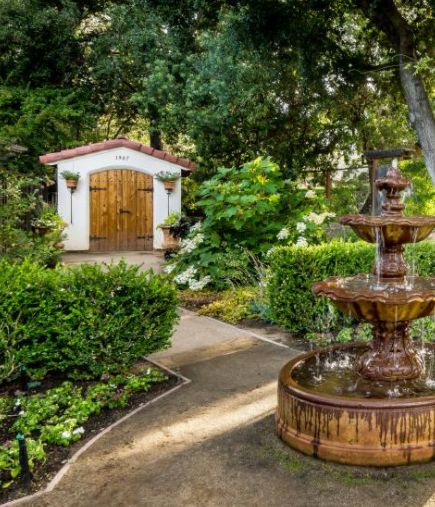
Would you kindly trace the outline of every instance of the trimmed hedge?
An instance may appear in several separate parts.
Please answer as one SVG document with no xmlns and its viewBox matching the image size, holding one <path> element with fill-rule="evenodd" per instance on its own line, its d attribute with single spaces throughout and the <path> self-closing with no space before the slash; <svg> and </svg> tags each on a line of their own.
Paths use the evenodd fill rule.
<svg viewBox="0 0 435 507">
<path fill-rule="evenodd" d="M 296 333 L 302 333 L 332 330 L 345 322 L 346 318 L 337 312 L 331 311 L 331 304 L 327 298 L 322 297 L 316 298 L 312 292 L 312 286 L 316 282 L 332 276 L 350 276 L 360 273 L 367 273 L 371 271 L 374 262 L 375 246 L 362 242 L 348 243 L 336 241 L 315 246 L 305 247 L 279 247 L 272 250 L 269 258 L 270 262 L 267 280 L 267 297 L 269 309 L 269 317 L 275 322 Z M 433 276 L 435 268 L 435 242 L 423 242 L 409 247 L 408 254 L 413 250 L 418 273 L 423 276 Z"/>
<path fill-rule="evenodd" d="M 169 346 L 171 333 L 177 318 L 176 310 L 177 300 L 175 288 L 165 277 L 149 272 L 140 273 L 138 266 L 127 266 L 125 262 L 109 265 L 83 265 L 70 268 L 44 269 L 40 265 L 28 262 L 19 265 L 1 261 L 0 266 L 0 381 L 11 380 L 17 376 L 21 367 L 25 366 L 32 378 L 42 379 L 48 374 L 58 374 L 72 378 L 98 378 L 101 374 L 118 372 L 130 366 L 141 357 Z"/>
</svg>

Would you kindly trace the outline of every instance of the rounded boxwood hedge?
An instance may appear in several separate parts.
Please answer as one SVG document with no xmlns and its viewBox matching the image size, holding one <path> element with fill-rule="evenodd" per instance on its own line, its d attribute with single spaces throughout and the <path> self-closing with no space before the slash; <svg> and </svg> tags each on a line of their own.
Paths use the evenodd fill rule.
<svg viewBox="0 0 435 507">
<path fill-rule="evenodd" d="M 335 241 L 319 245 L 306 247 L 279 247 L 272 250 L 269 257 L 269 266 L 267 280 L 267 297 L 269 309 L 268 316 L 275 322 L 296 333 L 319 332 L 333 330 L 338 326 L 343 324 L 346 318 L 333 310 L 333 306 L 328 299 L 323 297 L 317 298 L 312 294 L 312 286 L 316 282 L 332 276 L 350 276 L 360 273 L 370 273 L 374 262 L 375 249 L 373 245 L 362 242 L 348 243 Z M 435 242 L 426 241 L 407 247 L 408 263 L 414 256 L 414 261 L 420 275 L 425 276 L 433 276 L 435 265 Z"/>
<path fill-rule="evenodd" d="M 49 374 L 58 374 L 72 378 L 98 378 L 101 374 L 121 371 L 132 365 L 138 358 L 169 346 L 171 333 L 177 318 L 177 302 L 176 291 L 172 283 L 164 277 L 150 272 L 140 272 L 138 266 L 128 266 L 125 262 L 109 265 L 83 265 L 67 268 L 46 269 L 37 264 L 26 262 L 20 265 L 1 261 L 0 266 L 0 382 L 15 378 L 22 367 L 26 367 L 31 377 L 40 379 Z"/>
</svg>

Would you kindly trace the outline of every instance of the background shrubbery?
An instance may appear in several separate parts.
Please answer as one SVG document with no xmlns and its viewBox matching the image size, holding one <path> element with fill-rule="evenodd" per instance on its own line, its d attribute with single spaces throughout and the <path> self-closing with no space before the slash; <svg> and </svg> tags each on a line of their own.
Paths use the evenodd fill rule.
<svg viewBox="0 0 435 507">
<path fill-rule="evenodd" d="M 113 373 L 127 368 L 140 357 L 168 346 L 172 329 L 176 319 L 176 294 L 173 285 L 161 277 L 150 272 L 140 273 L 138 267 L 124 264 L 104 266 L 84 265 L 68 269 L 62 268 L 51 270 L 45 269 L 34 263 L 11 264 L 3 260 L 0 264 L 0 381 L 10 380 L 17 376 L 21 367 L 25 365 L 33 378 L 41 378 L 51 373 L 73 378 L 95 378 L 106 372 Z"/>
<path fill-rule="evenodd" d="M 270 262 L 267 284 L 267 296 L 269 308 L 269 317 L 277 323 L 296 333 L 323 332 L 336 328 L 344 323 L 346 317 L 333 310 L 333 304 L 326 298 L 313 296 L 312 287 L 315 282 L 333 276 L 350 276 L 360 273 L 370 273 L 374 260 L 374 246 L 363 242 L 348 243 L 340 242 L 331 243 L 301 248 L 297 247 L 278 247 L 272 251 L 269 258 Z M 419 274 L 423 276 L 433 275 L 435 264 L 435 244 L 431 242 L 424 242 L 408 248 L 408 256 L 413 251 Z"/>
</svg>

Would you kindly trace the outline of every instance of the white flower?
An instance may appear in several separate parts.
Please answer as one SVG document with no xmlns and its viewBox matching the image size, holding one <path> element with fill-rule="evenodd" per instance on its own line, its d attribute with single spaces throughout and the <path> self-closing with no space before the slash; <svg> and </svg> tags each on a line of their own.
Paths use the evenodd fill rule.
<svg viewBox="0 0 435 507">
<path fill-rule="evenodd" d="M 177 275 L 174 279 L 176 283 L 181 285 L 190 283 L 190 281 L 194 280 L 197 270 L 194 266 L 190 266 L 187 270 Z"/>
<path fill-rule="evenodd" d="M 309 190 L 305 193 L 305 197 L 308 199 L 315 199 L 317 196 L 316 192 L 313 190 Z"/>
<path fill-rule="evenodd" d="M 169 274 L 175 269 L 176 265 L 174 264 L 167 264 L 163 269 L 164 272 L 168 274 Z"/>
<path fill-rule="evenodd" d="M 300 222 L 296 224 L 296 229 L 298 233 L 302 233 L 306 230 L 307 226 L 304 222 Z"/>
<path fill-rule="evenodd" d="M 273 253 L 274 249 L 275 248 L 273 248 L 269 249 L 266 253 L 266 257 L 268 257 Z"/>
<path fill-rule="evenodd" d="M 194 291 L 198 290 L 202 290 L 207 284 L 211 282 L 211 280 L 212 280 L 210 276 L 206 276 L 201 279 L 197 280 L 191 280 L 189 284 L 189 289 Z"/>
<path fill-rule="evenodd" d="M 290 232 L 287 228 L 283 228 L 277 235 L 277 239 L 279 240 L 283 240 L 289 237 L 290 233 Z"/>
<path fill-rule="evenodd" d="M 61 437 L 67 439 L 69 439 L 71 436 L 71 432 L 69 431 L 64 431 L 61 433 Z"/>
<path fill-rule="evenodd" d="M 321 225 L 323 222 L 325 218 L 324 214 L 318 214 L 314 212 L 312 212 L 310 213 L 304 217 L 304 220 L 311 222 L 317 225 Z"/>
<path fill-rule="evenodd" d="M 74 429 L 72 433 L 74 435 L 80 435 L 84 434 L 85 431 L 83 427 L 78 427 Z"/>
<path fill-rule="evenodd" d="M 21 405 L 21 400 L 19 399 L 17 399 L 15 403 L 15 407 L 17 407 Z"/>
<path fill-rule="evenodd" d="M 20 416 L 24 416 L 25 415 L 25 411 L 23 410 L 22 409 L 19 413 Z"/>
<path fill-rule="evenodd" d="M 296 242 L 296 246 L 308 246 L 308 242 L 306 238 L 302 236 L 300 237 L 298 237 Z"/>
<path fill-rule="evenodd" d="M 199 231 L 200 230 L 202 225 L 201 222 L 198 222 L 194 224 L 190 229 L 190 233 L 197 231 Z"/>
</svg>

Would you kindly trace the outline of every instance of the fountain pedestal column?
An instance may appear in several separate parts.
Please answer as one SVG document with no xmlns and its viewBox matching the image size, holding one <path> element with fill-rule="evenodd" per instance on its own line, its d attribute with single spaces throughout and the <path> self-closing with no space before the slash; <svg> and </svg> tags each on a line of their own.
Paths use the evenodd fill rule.
<svg viewBox="0 0 435 507">
<path fill-rule="evenodd" d="M 373 323 L 373 339 L 370 350 L 363 354 L 359 359 L 357 366 L 358 372 L 364 377 L 371 380 L 386 381 L 395 381 L 413 379 L 418 378 L 424 370 L 424 364 L 422 358 L 415 348 L 409 334 L 409 325 L 408 321 L 390 322 L 379 321 Z"/>
</svg>

